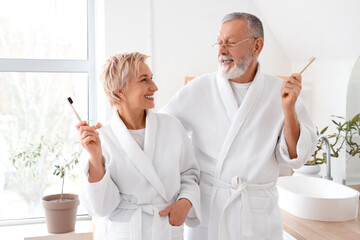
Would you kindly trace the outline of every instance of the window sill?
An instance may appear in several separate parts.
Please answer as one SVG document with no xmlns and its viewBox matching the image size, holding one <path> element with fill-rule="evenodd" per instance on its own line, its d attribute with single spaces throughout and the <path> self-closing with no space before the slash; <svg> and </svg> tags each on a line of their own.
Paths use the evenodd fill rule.
<svg viewBox="0 0 360 240">
<path fill-rule="evenodd" d="M 54 234 L 48 233 L 46 223 L 30 224 L 25 225 L 7 226 L 0 227 L 0 238 L 10 240 L 92 240 L 92 234 L 93 228 L 91 220 L 77 220 L 75 227 L 75 231 L 73 232 L 61 234 Z"/>
</svg>

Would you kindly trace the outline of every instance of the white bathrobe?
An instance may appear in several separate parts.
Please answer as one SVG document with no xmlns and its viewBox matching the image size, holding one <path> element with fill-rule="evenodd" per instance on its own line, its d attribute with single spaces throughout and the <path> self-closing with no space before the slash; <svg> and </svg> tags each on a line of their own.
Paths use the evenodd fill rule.
<svg viewBox="0 0 360 240">
<path fill-rule="evenodd" d="M 173 117 L 168 115 L 147 111 L 145 135 L 144 151 L 136 142 L 115 110 L 111 121 L 99 129 L 100 136 L 106 173 L 100 182 L 89 183 L 87 179 L 89 166 L 87 158 L 82 168 L 84 185 L 80 194 L 80 200 L 91 215 L 103 217 L 96 225 L 96 239 L 107 240 L 121 240 L 125 239 L 142 240 L 148 239 L 157 240 L 183 239 L 183 226 L 177 227 L 169 225 L 168 217 L 160 217 L 159 212 L 181 198 L 187 198 L 193 206 L 186 220 L 187 225 L 193 227 L 199 224 L 200 218 L 200 190 L 198 185 L 200 174 L 198 163 L 195 158 L 191 145 L 183 127 L 179 121 Z"/>
<path fill-rule="evenodd" d="M 300 126 L 300 137 L 297 144 L 297 159 L 290 159 L 283 131 L 284 119 L 280 91 L 283 81 L 278 78 L 264 74 L 259 69 L 245 96 L 244 102 L 238 108 L 229 80 L 222 78 L 217 72 L 198 77 L 182 88 L 162 111 L 175 116 L 180 120 L 187 131 L 192 131 L 192 142 L 197 159 L 200 163 L 201 175 L 200 187 L 201 191 L 202 217 L 201 225 L 190 232 L 191 240 L 207 239 L 211 240 L 268 239 L 278 240 L 283 238 L 281 216 L 278 204 L 278 193 L 275 185 L 279 172 L 279 164 L 284 164 L 294 168 L 299 168 L 309 159 L 313 152 L 316 144 L 316 132 L 303 101 L 299 97 L 296 103 L 296 111 Z"/>
</svg>

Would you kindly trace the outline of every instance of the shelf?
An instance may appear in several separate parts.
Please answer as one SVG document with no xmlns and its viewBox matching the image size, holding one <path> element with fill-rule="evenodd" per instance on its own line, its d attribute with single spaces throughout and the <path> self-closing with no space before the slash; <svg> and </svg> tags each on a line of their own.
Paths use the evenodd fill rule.
<svg viewBox="0 0 360 240">
<path fill-rule="evenodd" d="M 24 225 L 6 226 L 0 227 L 0 233 L 1 239 L 12 240 L 92 240 L 92 224 L 91 220 L 78 220 L 75 227 L 75 231 L 73 232 L 61 234 L 52 234 L 47 232 L 47 228 L 46 223 L 28 224 Z"/>
</svg>

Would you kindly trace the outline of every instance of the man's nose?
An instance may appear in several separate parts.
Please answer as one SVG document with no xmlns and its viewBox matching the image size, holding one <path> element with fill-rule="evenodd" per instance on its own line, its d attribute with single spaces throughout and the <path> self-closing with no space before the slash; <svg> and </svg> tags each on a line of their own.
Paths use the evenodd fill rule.
<svg viewBox="0 0 360 240">
<path fill-rule="evenodd" d="M 228 52 L 227 48 L 223 45 L 219 45 L 218 53 L 219 57 L 221 55 L 228 55 L 229 52 Z"/>
</svg>

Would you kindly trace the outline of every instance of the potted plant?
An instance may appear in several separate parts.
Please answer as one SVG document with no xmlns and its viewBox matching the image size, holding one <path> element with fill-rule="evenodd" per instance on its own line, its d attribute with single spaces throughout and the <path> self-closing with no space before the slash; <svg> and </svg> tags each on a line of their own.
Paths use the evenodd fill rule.
<svg viewBox="0 0 360 240">
<path fill-rule="evenodd" d="M 59 194 L 47 195 L 42 198 L 42 202 L 45 209 L 45 213 L 48 230 L 48 232 L 53 233 L 64 233 L 74 231 L 77 209 L 79 202 L 78 195 L 74 194 L 64 193 L 63 191 L 64 189 L 65 177 L 69 175 L 74 167 L 78 163 L 80 155 L 80 150 L 72 153 L 66 154 L 64 146 L 65 146 L 65 142 L 59 138 L 55 143 L 47 145 L 50 155 L 50 157 L 54 164 L 54 168 L 53 175 L 59 177 L 62 182 L 61 193 Z"/>
<path fill-rule="evenodd" d="M 31 182 L 31 186 L 41 188 L 36 197 L 40 198 L 45 190 L 44 184 L 47 188 L 49 186 L 48 181 L 45 181 L 51 173 L 62 180 L 60 193 L 42 197 L 42 204 L 45 209 L 45 213 L 48 231 L 51 233 L 62 233 L 74 231 L 77 208 L 79 204 L 78 196 L 75 194 L 64 193 L 64 188 L 65 178 L 70 175 L 71 172 L 79 160 L 80 155 L 80 151 L 73 151 L 75 144 L 67 140 L 66 142 L 57 135 L 56 141 L 52 143 L 49 142 L 45 142 L 43 137 L 38 141 L 24 145 L 18 152 L 13 154 L 10 158 L 10 161 L 17 171 L 16 172 L 17 179 L 26 176 L 25 180 L 26 188 Z"/>
<path fill-rule="evenodd" d="M 354 156 L 359 155 L 360 159 L 360 148 L 359 144 L 353 138 L 360 135 L 360 113 L 356 114 L 351 120 L 345 121 L 343 117 L 337 116 L 332 116 L 332 122 L 335 126 L 335 132 L 327 135 L 330 141 L 331 157 L 338 158 L 341 151 L 345 146 L 346 152 L 349 156 Z M 323 140 L 319 142 L 316 150 L 313 155 L 313 159 L 308 163 L 313 164 L 321 164 L 326 162 L 326 157 L 324 152 L 319 157 L 320 150 L 323 150 L 324 141 Z M 329 127 L 329 125 L 322 130 L 320 134 L 325 134 Z"/>
<path fill-rule="evenodd" d="M 360 147 L 358 142 L 354 138 L 360 135 L 360 112 L 350 120 L 346 121 L 343 117 L 339 116 L 332 116 L 331 122 L 335 125 L 333 126 L 326 126 L 321 132 L 317 131 L 318 135 L 324 134 L 329 138 L 331 157 L 336 158 L 340 156 L 342 150 L 344 149 L 348 157 L 360 156 Z M 320 139 L 317 144 L 316 149 L 313 155 L 312 154 L 312 159 L 308 161 L 305 165 L 305 167 L 316 166 L 320 169 L 319 166 L 321 164 L 326 163 L 326 155 L 324 151 L 324 140 Z M 329 130 L 329 127 L 335 128 L 335 132 L 329 134 L 325 133 Z"/>
</svg>

